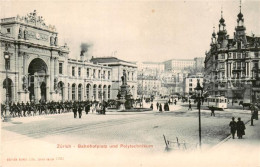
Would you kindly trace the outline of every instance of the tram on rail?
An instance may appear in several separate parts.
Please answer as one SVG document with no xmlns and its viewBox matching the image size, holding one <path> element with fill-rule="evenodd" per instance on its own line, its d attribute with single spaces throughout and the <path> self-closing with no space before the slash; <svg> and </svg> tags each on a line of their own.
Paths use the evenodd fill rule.
<svg viewBox="0 0 260 167">
<path fill-rule="evenodd" d="M 226 109 L 227 107 L 227 98 L 226 98 L 223 96 L 216 96 L 214 97 L 208 97 L 207 100 L 207 104 L 210 110 L 213 106 L 214 109 Z"/>
</svg>

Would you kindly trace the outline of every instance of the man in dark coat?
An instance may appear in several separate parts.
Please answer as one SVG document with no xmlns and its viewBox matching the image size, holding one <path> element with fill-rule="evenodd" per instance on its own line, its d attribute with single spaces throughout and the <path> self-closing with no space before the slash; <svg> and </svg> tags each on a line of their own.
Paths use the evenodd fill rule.
<svg viewBox="0 0 260 167">
<path fill-rule="evenodd" d="M 229 125 L 231 129 L 232 138 L 234 139 L 237 127 L 237 124 L 234 117 L 232 117 L 232 120 Z"/>
<path fill-rule="evenodd" d="M 152 102 L 150 107 L 153 111 L 153 104 Z"/>
<path fill-rule="evenodd" d="M 159 109 L 159 103 L 157 101 L 156 105 L 158 111 Z"/>
<path fill-rule="evenodd" d="M 78 106 L 78 110 L 79 118 L 81 118 L 82 114 L 82 112 L 83 108 L 81 103 L 79 101 Z"/>
<path fill-rule="evenodd" d="M 77 108 L 78 110 L 76 102 L 74 102 L 73 107 L 74 118 L 78 117 L 77 116 Z"/>
<path fill-rule="evenodd" d="M 90 110 L 90 104 L 88 102 L 85 107 L 85 111 L 87 115 Z"/>
<path fill-rule="evenodd" d="M 242 119 L 239 117 L 236 126 L 237 124 L 237 135 L 239 139 L 242 139 L 242 136 L 245 135 L 245 128 L 246 130 L 244 122 L 240 120 Z"/>
<path fill-rule="evenodd" d="M 162 112 L 162 106 L 160 102 L 159 107 L 159 111 Z"/>
<path fill-rule="evenodd" d="M 214 107 L 212 105 L 211 110 L 211 116 L 214 116 L 215 117 Z"/>
</svg>

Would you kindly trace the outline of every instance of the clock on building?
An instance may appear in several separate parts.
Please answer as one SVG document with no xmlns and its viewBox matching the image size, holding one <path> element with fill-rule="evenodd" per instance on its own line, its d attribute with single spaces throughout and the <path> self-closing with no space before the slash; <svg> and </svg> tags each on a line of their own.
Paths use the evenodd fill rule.
<svg viewBox="0 0 260 167">
<path fill-rule="evenodd" d="M 40 40 L 38 39 L 40 39 L 40 34 L 38 33 L 36 33 L 36 39 Z"/>
</svg>

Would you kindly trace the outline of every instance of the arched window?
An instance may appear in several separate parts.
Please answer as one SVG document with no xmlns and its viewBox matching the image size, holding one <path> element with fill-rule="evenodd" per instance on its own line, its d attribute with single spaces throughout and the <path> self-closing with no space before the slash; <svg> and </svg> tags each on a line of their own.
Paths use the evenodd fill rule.
<svg viewBox="0 0 260 167">
<path fill-rule="evenodd" d="M 3 83 L 3 87 L 4 89 L 8 88 L 8 100 L 9 102 L 13 100 L 12 97 L 12 85 L 13 83 L 11 79 L 9 78 L 8 78 L 6 83 L 6 78 Z M 4 94 L 6 98 L 6 93 L 7 93 L 5 89 L 5 94 Z"/>
<path fill-rule="evenodd" d="M 79 84 L 78 87 L 78 101 L 81 101 L 82 99 L 82 84 Z"/>
<path fill-rule="evenodd" d="M 109 84 L 108 89 L 108 99 L 112 98 L 111 97 L 111 86 Z"/>
<path fill-rule="evenodd" d="M 105 84 L 103 87 L 103 99 L 106 100 L 107 100 L 107 95 L 106 97 L 107 90 L 107 86 Z"/>
<path fill-rule="evenodd" d="M 86 94 L 88 101 L 90 98 L 90 89 L 91 85 L 89 84 L 87 84 L 86 89 Z"/>
<path fill-rule="evenodd" d="M 97 88 L 96 84 L 93 86 L 93 94 L 94 100 L 96 100 L 96 96 L 97 98 L 96 93 Z"/>
<path fill-rule="evenodd" d="M 75 100 L 76 94 L 75 96 L 76 90 L 76 84 L 73 84 L 72 87 L 72 100 L 75 101 Z"/>
<path fill-rule="evenodd" d="M 99 85 L 98 90 L 98 99 L 101 100 L 102 98 L 102 85 Z"/>
</svg>

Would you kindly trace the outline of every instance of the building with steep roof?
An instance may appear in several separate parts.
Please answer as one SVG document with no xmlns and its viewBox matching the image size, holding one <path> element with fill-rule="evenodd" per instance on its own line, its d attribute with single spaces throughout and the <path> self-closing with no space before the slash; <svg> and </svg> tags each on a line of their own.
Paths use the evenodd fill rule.
<svg viewBox="0 0 260 167">
<path fill-rule="evenodd" d="M 214 28 L 211 39 L 210 50 L 206 52 L 205 63 L 205 90 L 212 96 L 222 95 L 230 99 L 237 100 L 241 100 L 245 102 L 254 102 L 258 98 L 260 98 L 260 68 L 259 64 L 260 58 L 260 37 L 246 35 L 246 28 L 244 24 L 244 20 L 240 4 L 240 10 L 237 16 L 237 27 L 236 25 L 233 38 L 231 39 L 227 33 L 226 29 L 226 25 L 225 21 L 223 17 L 223 13 L 221 10 L 221 18 L 219 21 L 219 27 L 216 35 Z"/>
</svg>

